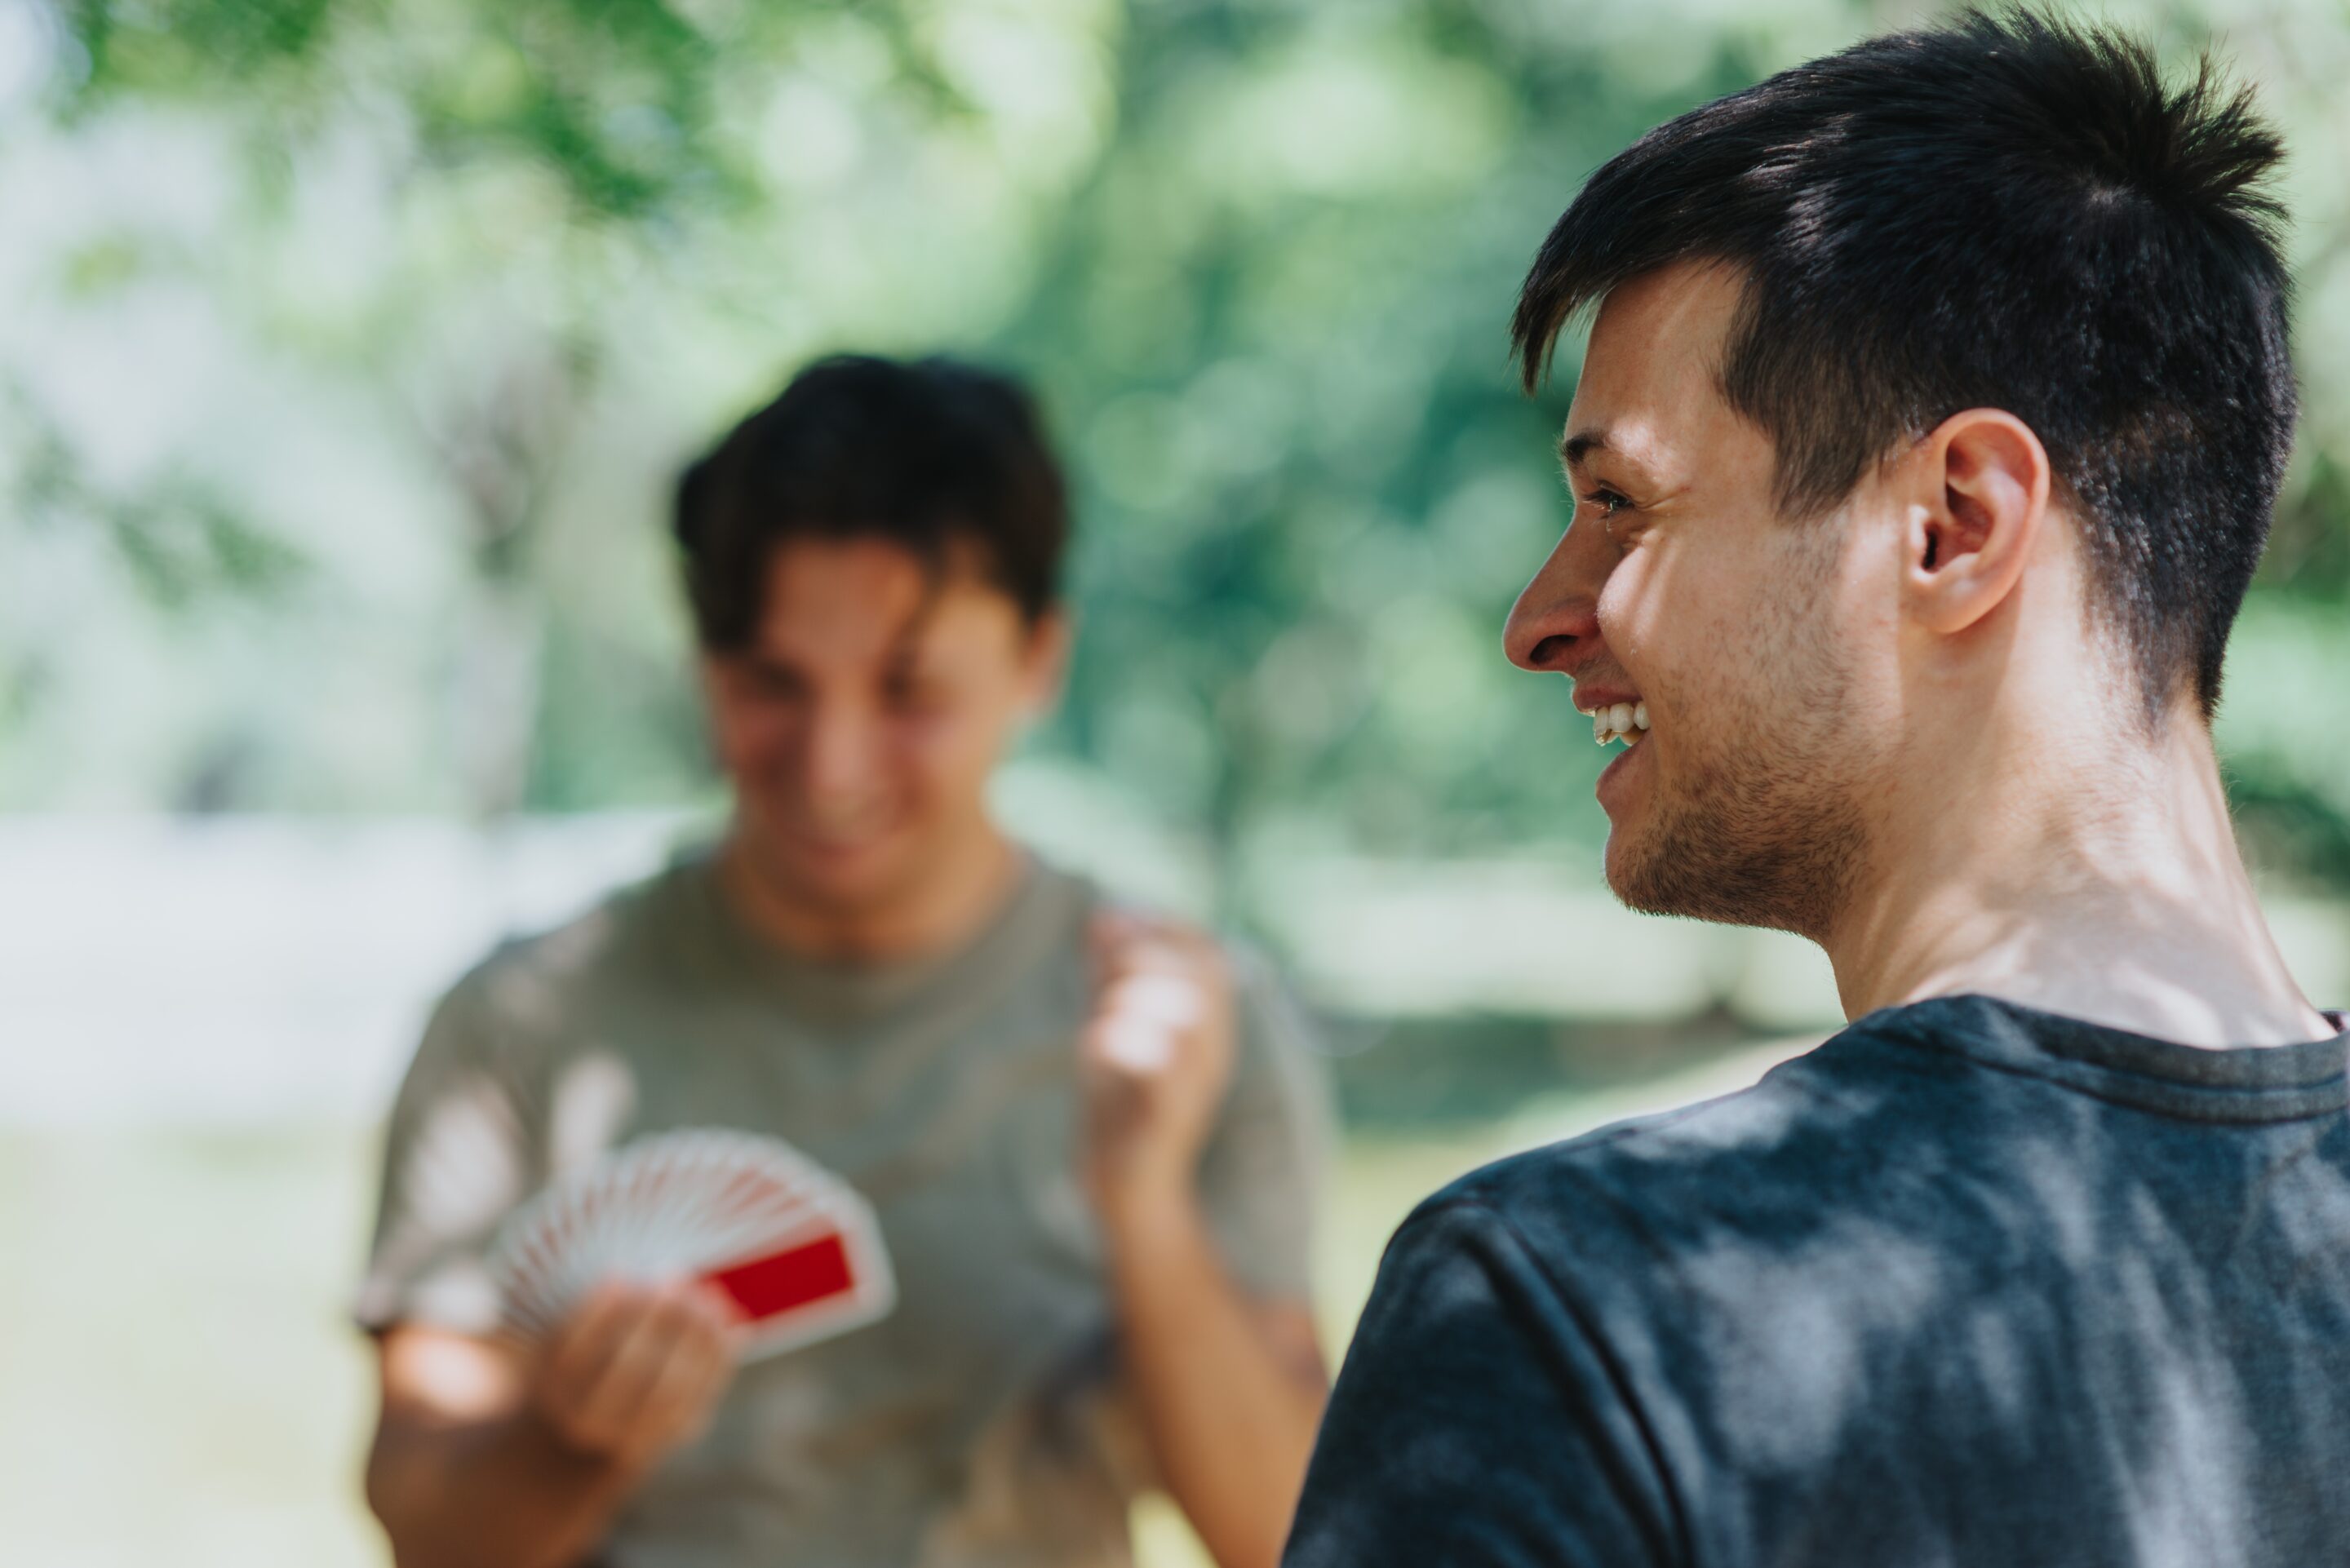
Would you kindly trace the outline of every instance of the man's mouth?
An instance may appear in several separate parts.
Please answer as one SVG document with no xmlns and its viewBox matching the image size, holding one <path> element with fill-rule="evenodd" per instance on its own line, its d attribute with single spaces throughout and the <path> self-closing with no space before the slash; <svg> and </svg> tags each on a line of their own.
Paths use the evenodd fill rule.
<svg viewBox="0 0 2350 1568">
<path fill-rule="evenodd" d="M 811 819 L 804 817 L 787 823 L 787 832 L 804 846 L 823 855 L 851 855 L 886 837 L 889 826 L 886 818 L 876 816 L 847 819 Z"/>
<path fill-rule="evenodd" d="M 1595 741 L 1602 746 L 1619 739 L 1628 747 L 1638 744 L 1650 727 L 1648 706 L 1645 701 L 1615 702 L 1583 711 L 1590 713 L 1595 724 Z"/>
</svg>

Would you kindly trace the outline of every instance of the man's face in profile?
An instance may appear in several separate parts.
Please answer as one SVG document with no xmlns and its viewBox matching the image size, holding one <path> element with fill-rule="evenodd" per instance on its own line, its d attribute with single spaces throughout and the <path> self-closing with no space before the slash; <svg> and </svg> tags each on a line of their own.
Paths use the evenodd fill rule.
<svg viewBox="0 0 2350 1568">
<path fill-rule="evenodd" d="M 1863 855 L 1865 794 L 1884 777 L 1882 736 L 1893 732 L 1880 693 L 1892 655 L 1891 596 L 1880 580 L 1898 561 L 1867 515 L 1869 484 L 1828 516 L 1785 518 L 1773 500 L 1774 452 L 1769 438 L 1726 403 L 1717 376 L 1739 299 L 1739 277 L 1725 268 L 1682 265 L 1627 283 L 1607 297 L 1593 327 L 1562 444 L 1575 509 L 1567 533 L 1513 609 L 1504 640 L 1516 663 L 1571 675 L 1580 709 L 1645 703 L 1651 728 L 1602 774 L 1596 794 L 1610 821 L 1606 875 L 1619 898 L 1638 909 L 1819 934 L 1840 902 Z"/>
<path fill-rule="evenodd" d="M 953 860 L 986 826 L 987 780 L 1020 723 L 1049 699 L 1057 672 L 1059 638 L 1054 622 L 1032 627 L 1013 599 L 966 562 L 952 558 L 936 569 L 887 539 L 788 541 L 770 556 L 759 631 L 745 649 L 705 657 L 705 679 L 720 758 L 737 792 L 737 841 L 752 868 L 776 896 L 825 911 L 866 911 L 919 888 L 928 870 Z"/>
</svg>

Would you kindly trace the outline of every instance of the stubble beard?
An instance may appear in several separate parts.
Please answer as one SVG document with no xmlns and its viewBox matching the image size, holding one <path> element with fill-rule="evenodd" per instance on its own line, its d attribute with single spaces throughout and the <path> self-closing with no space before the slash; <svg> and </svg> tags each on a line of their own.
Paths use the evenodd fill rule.
<svg viewBox="0 0 2350 1568">
<path fill-rule="evenodd" d="M 1609 882 L 1620 900 L 1635 910 L 1726 924 L 1783 929 L 1820 940 L 1848 904 L 1864 859 L 1866 832 L 1856 801 L 1818 773 L 1806 776 L 1794 767 L 1764 775 L 1747 769 L 1699 764 L 1679 798 L 1659 801 L 1653 824 L 1619 856 L 1610 855 Z"/>
<path fill-rule="evenodd" d="M 1701 742 L 1688 732 L 1673 737 L 1679 764 L 1672 788 L 1658 767 L 1649 825 L 1637 837 L 1609 846 L 1608 882 L 1620 900 L 1635 910 L 1726 924 L 1782 929 L 1822 940 L 1849 904 L 1865 863 L 1867 836 L 1863 803 L 1881 773 L 1858 751 L 1849 726 L 1838 722 L 1853 684 L 1846 660 L 1817 629 L 1825 623 L 1812 605 L 1790 606 L 1778 656 L 1766 664 L 1784 678 L 1767 687 L 1746 672 L 1744 691 L 1699 704 Z"/>
</svg>

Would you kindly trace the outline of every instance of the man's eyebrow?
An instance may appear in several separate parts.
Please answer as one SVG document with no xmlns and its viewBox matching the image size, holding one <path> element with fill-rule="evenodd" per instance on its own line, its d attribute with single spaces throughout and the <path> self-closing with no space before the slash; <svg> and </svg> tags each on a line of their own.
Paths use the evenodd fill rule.
<svg viewBox="0 0 2350 1568">
<path fill-rule="evenodd" d="M 1578 465 L 1593 452 L 1607 450 L 1607 444 L 1604 430 L 1588 430 L 1565 435 L 1559 443 L 1559 454 L 1562 462 L 1569 470 Z"/>
</svg>

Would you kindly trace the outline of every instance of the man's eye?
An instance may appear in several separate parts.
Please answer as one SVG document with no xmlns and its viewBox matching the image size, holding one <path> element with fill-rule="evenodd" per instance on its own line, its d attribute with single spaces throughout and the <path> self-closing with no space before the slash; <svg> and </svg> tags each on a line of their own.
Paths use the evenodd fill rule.
<svg viewBox="0 0 2350 1568">
<path fill-rule="evenodd" d="M 1583 498 L 1586 503 L 1598 509 L 1603 518 L 1612 518 L 1620 512 L 1632 506 L 1632 503 L 1618 493 L 1604 488 L 1598 488 L 1586 493 Z"/>
<path fill-rule="evenodd" d="M 741 682 L 749 696 L 758 701 L 777 701 L 795 699 L 803 693 L 804 684 L 793 672 L 755 666 L 741 671 Z"/>
<path fill-rule="evenodd" d="M 900 711 L 920 712 L 932 711 L 943 705 L 946 694 L 939 682 L 919 680 L 892 680 L 885 689 L 885 695 L 891 707 Z"/>
</svg>

